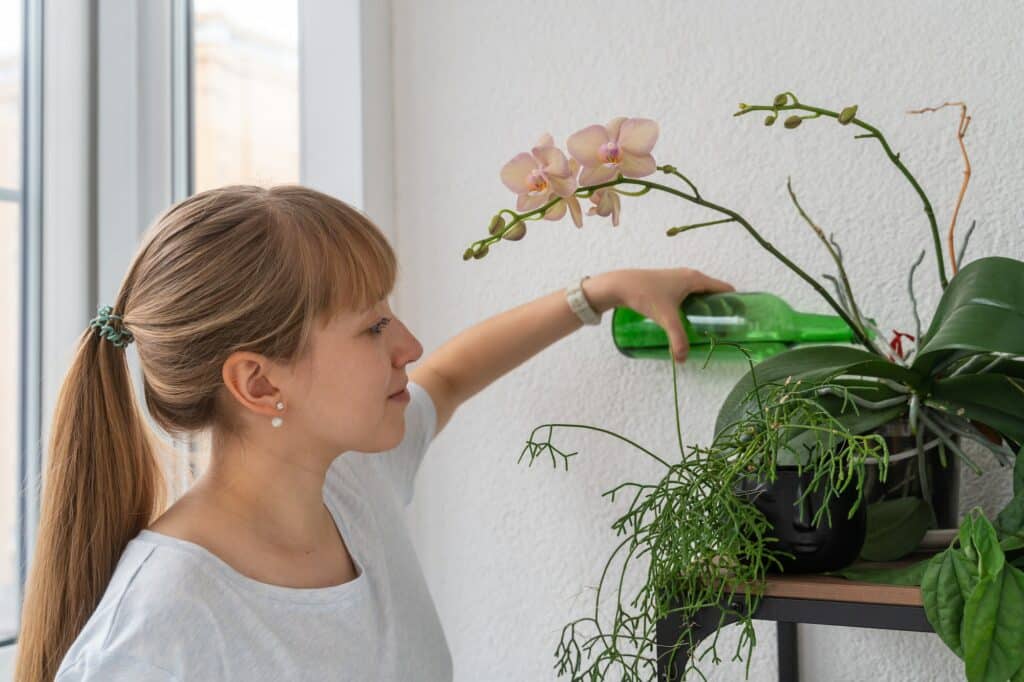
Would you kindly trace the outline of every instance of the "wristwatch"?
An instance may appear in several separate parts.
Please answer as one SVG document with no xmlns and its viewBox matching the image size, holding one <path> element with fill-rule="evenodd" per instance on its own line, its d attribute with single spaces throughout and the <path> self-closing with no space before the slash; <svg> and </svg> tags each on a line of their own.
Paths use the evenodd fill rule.
<svg viewBox="0 0 1024 682">
<path fill-rule="evenodd" d="M 580 279 L 571 283 L 566 290 L 567 299 L 570 307 L 582 321 L 586 325 L 596 325 L 600 323 L 601 319 L 601 315 L 594 310 L 587 299 L 582 288 L 582 283 L 590 276 L 585 276 Z"/>
</svg>

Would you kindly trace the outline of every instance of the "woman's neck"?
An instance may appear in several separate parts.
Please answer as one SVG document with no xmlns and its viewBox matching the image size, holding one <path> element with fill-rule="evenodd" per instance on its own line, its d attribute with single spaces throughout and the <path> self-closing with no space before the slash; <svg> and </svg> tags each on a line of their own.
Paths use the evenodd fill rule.
<svg viewBox="0 0 1024 682">
<path fill-rule="evenodd" d="M 209 468 L 193 485 L 189 493 L 220 513 L 226 523 L 240 523 L 268 544 L 280 550 L 301 555 L 313 552 L 327 543 L 332 544 L 337 541 L 337 527 L 323 500 L 323 487 L 326 474 L 326 466 L 306 464 L 294 456 L 286 458 L 249 450 L 242 453 L 216 452 L 211 455 Z"/>
</svg>

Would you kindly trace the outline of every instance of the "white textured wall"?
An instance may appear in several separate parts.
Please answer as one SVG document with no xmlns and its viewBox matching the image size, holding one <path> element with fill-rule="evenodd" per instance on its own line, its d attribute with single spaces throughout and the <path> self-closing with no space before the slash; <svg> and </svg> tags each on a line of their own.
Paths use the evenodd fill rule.
<svg viewBox="0 0 1024 682">
<path fill-rule="evenodd" d="M 569 222 L 537 224 L 522 242 L 499 244 L 484 261 L 461 261 L 467 244 L 484 235 L 491 214 L 515 202 L 498 178 L 500 166 L 549 130 L 560 147 L 571 132 L 618 115 L 652 117 L 662 124 L 654 158 L 679 166 L 710 199 L 737 209 L 812 273 L 831 271 L 825 254 L 790 205 L 784 186 L 789 173 L 806 209 L 828 230 L 836 230 L 863 306 L 886 328 L 914 328 L 904 285 L 907 267 L 930 239 L 918 199 L 873 141 L 852 140 L 853 131 L 829 120 L 809 121 L 796 131 L 762 127 L 760 115 L 732 118 L 738 101 L 768 103 L 779 90 L 793 90 L 803 101 L 836 109 L 856 102 L 861 117 L 879 126 L 931 196 L 942 226 L 947 226 L 962 174 L 954 133 L 959 111 L 909 117 L 904 110 L 964 98 L 974 118 L 967 139 L 975 171 L 960 224 L 979 223 L 969 255 L 1002 254 L 1023 258 L 1024 86 L 1024 7 L 1015 2 L 624 2 L 394 0 L 397 230 L 402 269 L 397 306 L 429 353 L 462 328 L 565 285 L 572 276 L 626 267 L 694 266 L 746 289 L 776 291 L 801 309 L 827 312 L 813 291 L 758 248 L 738 226 L 724 226 L 668 240 L 665 227 L 715 217 L 661 194 L 625 200 L 620 228 L 594 216 L 578 231 Z M 450 641 L 458 680 L 554 680 L 553 654 L 562 626 L 592 608 L 592 590 L 616 538 L 608 526 L 627 508 L 600 495 L 623 480 L 652 481 L 659 473 L 638 452 L 591 431 L 556 430 L 555 442 L 580 453 L 569 472 L 515 462 L 533 427 L 555 421 L 600 425 L 668 454 L 675 446 L 669 365 L 627 359 L 613 349 L 607 315 L 600 328 L 586 328 L 538 355 L 464 405 L 436 441 L 422 470 L 410 516 L 422 562 Z M 962 680 L 961 663 L 932 635 L 800 626 L 803 680 Z M 689 367 L 680 374 L 685 441 L 707 442 L 719 402 L 739 375 L 739 368 Z M 992 512 L 1007 495 L 1006 471 L 979 480 L 966 471 L 963 505 L 981 503 Z M 750 679 L 775 680 L 775 628 L 762 625 Z M 923 307 L 929 316 L 938 298 L 931 252 L 918 277 Z M 726 662 L 712 672 L 711 680 L 742 680 L 742 665 Z M 721 651 L 728 654 L 736 632 L 729 632 Z"/>
</svg>

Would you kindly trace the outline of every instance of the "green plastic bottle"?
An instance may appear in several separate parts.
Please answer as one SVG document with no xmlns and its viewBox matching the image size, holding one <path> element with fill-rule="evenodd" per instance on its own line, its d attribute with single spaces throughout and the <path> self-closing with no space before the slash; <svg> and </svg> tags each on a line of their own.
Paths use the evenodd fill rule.
<svg viewBox="0 0 1024 682">
<path fill-rule="evenodd" d="M 716 294 L 698 294 L 687 297 L 680 309 L 680 316 L 690 343 L 689 360 L 705 360 L 710 350 L 711 338 L 737 344 L 746 349 L 755 362 L 798 345 L 811 344 L 856 343 L 857 339 L 851 328 L 840 316 L 795 312 L 787 302 L 775 295 L 763 292 L 732 292 Z M 617 349 L 630 358 L 668 359 L 671 355 L 668 335 L 658 323 L 628 307 L 615 307 L 612 321 L 612 334 Z M 714 352 L 714 359 L 745 359 L 744 354 L 733 346 L 718 346 Z"/>
</svg>

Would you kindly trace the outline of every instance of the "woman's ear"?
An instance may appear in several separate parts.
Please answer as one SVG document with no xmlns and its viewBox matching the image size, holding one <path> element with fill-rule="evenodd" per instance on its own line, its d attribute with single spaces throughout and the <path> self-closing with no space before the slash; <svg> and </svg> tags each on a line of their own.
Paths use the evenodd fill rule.
<svg viewBox="0 0 1024 682">
<path fill-rule="evenodd" d="M 222 368 L 222 379 L 227 390 L 233 399 L 246 409 L 261 415 L 274 415 L 276 410 L 275 406 L 282 396 L 282 391 L 273 377 L 280 375 L 283 370 L 262 355 L 246 351 L 237 351 L 229 356 Z"/>
</svg>

